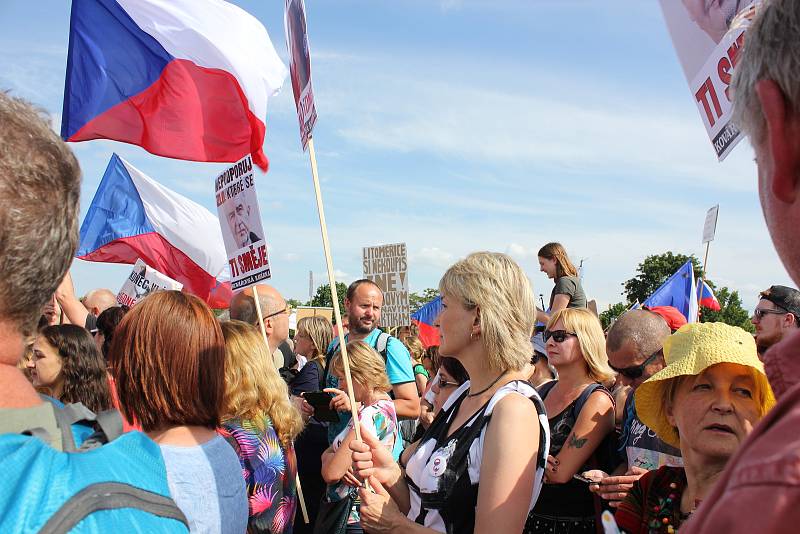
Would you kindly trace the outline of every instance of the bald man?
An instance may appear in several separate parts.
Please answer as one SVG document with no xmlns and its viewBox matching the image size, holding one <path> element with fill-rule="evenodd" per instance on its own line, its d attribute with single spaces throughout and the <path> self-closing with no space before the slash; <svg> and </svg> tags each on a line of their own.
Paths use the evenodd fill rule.
<svg viewBox="0 0 800 534">
<path fill-rule="evenodd" d="M 113 292 L 106 288 L 95 289 L 86 294 L 82 302 L 76 297 L 70 272 L 68 272 L 56 290 L 55 297 L 64 314 L 71 324 L 83 326 L 93 334 L 96 330 L 97 317 L 104 311 L 109 308 L 117 305 L 116 296 Z"/>
<path fill-rule="evenodd" d="M 296 364 L 296 358 L 288 342 L 289 334 L 289 320 L 290 310 L 281 294 L 274 287 L 264 284 L 257 284 L 257 290 L 268 344 L 277 368 L 282 369 L 292 369 Z M 234 295 L 230 305 L 230 318 L 248 323 L 259 328 L 257 312 L 252 288 L 248 288 Z"/>
<path fill-rule="evenodd" d="M 662 345 L 671 332 L 665 319 L 657 313 L 645 310 L 630 310 L 622 315 L 612 326 L 608 334 L 606 348 L 609 364 L 617 372 L 620 383 L 633 388 L 626 401 L 618 451 L 626 457 L 610 476 L 595 470 L 590 478 L 599 479 L 600 484 L 591 484 L 589 489 L 609 501 L 613 508 L 625 497 L 635 481 L 648 471 L 665 465 L 682 466 L 680 450 L 661 441 L 638 417 L 635 411 L 634 398 L 635 389 L 653 375 L 665 367 Z"/>
</svg>

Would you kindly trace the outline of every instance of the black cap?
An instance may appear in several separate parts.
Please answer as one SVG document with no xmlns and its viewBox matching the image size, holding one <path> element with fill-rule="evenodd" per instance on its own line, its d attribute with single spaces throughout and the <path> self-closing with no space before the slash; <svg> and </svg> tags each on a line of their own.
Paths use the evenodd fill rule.
<svg viewBox="0 0 800 534">
<path fill-rule="evenodd" d="M 773 285 L 768 289 L 760 293 L 760 298 L 770 301 L 776 306 L 794 315 L 796 324 L 800 325 L 800 292 L 796 289 L 785 286 L 777 285 Z"/>
</svg>

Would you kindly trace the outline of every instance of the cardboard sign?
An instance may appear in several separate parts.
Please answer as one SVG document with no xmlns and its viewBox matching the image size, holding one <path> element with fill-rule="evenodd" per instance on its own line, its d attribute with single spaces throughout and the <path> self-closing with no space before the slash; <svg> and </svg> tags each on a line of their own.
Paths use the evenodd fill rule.
<svg viewBox="0 0 800 534">
<path fill-rule="evenodd" d="M 310 55 L 310 50 L 307 36 L 304 0 L 286 0 L 285 7 L 285 24 L 286 40 L 290 58 L 290 74 L 299 123 L 303 150 L 305 151 L 317 119 L 312 86 Z"/>
<path fill-rule="evenodd" d="M 719 210 L 719 205 L 716 205 L 708 210 L 705 221 L 703 231 L 703 238 L 702 243 L 705 244 L 714 240 Z"/>
<path fill-rule="evenodd" d="M 122 286 L 117 296 L 117 302 L 122 305 L 132 307 L 140 300 L 152 292 L 163 290 L 181 290 L 184 285 L 146 265 L 143 260 L 137 259 L 133 270 Z"/>
<path fill-rule="evenodd" d="M 264 232 L 262 225 L 256 190 L 251 156 L 247 155 L 220 174 L 215 181 L 215 194 L 219 219 L 231 274 L 231 285 L 233 290 L 241 290 L 271 277 L 271 273 Z"/>
<path fill-rule="evenodd" d="M 373 281 L 383 291 L 384 299 L 380 322 L 380 326 L 387 327 L 401 326 L 410 324 L 410 312 L 407 270 L 407 255 L 405 242 L 396 244 L 384 245 L 363 248 L 363 277 Z"/>
<path fill-rule="evenodd" d="M 296 312 L 296 320 L 298 321 L 301 319 L 308 317 L 321 316 L 326 318 L 331 322 L 333 318 L 333 307 L 320 307 L 302 306 L 298 306 Z"/>
<path fill-rule="evenodd" d="M 739 129 L 731 122 L 732 106 L 732 96 L 729 90 L 733 69 L 737 62 L 745 37 L 745 32 L 759 4 L 759 0 L 718 1 L 698 0 L 660 0 L 662 10 L 685 76 L 712 145 L 719 160 L 724 160 L 741 138 Z"/>
</svg>

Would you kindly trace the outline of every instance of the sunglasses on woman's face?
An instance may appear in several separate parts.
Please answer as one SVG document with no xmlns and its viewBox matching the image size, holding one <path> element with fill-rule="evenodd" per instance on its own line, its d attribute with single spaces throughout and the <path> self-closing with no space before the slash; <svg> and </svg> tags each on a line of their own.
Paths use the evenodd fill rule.
<svg viewBox="0 0 800 534">
<path fill-rule="evenodd" d="M 459 387 L 461 385 L 457 383 L 458 382 L 441 379 L 440 379 L 438 383 L 439 388 L 455 387 Z"/>
<path fill-rule="evenodd" d="M 617 368 L 609 364 L 610 367 L 616 372 L 632 380 L 638 379 L 643 375 L 645 367 L 651 363 L 656 357 L 662 353 L 662 349 L 659 349 L 650 356 L 640 365 L 623 368 Z"/>
<path fill-rule="evenodd" d="M 543 334 L 544 341 L 547 342 L 551 338 L 557 343 L 561 343 L 565 341 L 568 336 L 573 336 L 577 337 L 576 333 L 568 332 L 565 330 L 554 330 L 556 331 L 545 330 Z"/>
</svg>

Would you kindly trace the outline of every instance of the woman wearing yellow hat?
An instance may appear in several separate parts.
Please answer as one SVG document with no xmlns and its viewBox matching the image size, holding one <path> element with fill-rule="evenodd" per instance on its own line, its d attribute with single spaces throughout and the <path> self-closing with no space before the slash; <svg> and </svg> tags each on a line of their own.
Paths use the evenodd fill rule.
<svg viewBox="0 0 800 534">
<path fill-rule="evenodd" d="M 774 405 L 775 400 L 757 353 L 753 337 L 742 329 L 721 323 L 696 323 L 683 326 L 663 343 L 667 366 L 641 385 L 635 392 L 635 406 L 639 418 L 665 442 L 680 448 L 685 468 L 664 467 L 646 474 L 637 482 L 619 507 L 615 515 L 619 528 L 630 534 L 640 533 L 675 532 L 696 508 L 713 486 L 726 465 L 758 421 Z"/>
</svg>

